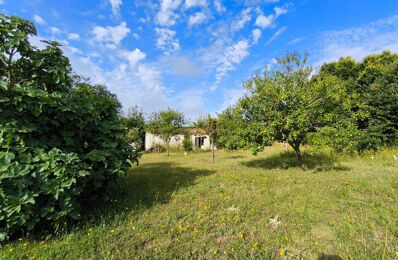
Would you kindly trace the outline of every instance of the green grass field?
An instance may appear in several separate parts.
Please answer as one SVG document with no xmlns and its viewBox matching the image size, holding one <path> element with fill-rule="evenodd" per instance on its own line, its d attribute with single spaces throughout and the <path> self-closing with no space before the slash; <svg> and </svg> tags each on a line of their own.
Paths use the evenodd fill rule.
<svg viewBox="0 0 398 260">
<path fill-rule="evenodd" d="M 282 146 L 277 145 L 255 156 L 245 151 L 235 152 L 217 151 L 215 165 L 211 163 L 210 153 L 192 153 L 185 157 L 182 153 L 174 153 L 169 157 L 165 154 L 145 154 L 139 166 L 131 171 L 110 200 L 93 205 L 93 213 L 84 217 L 81 223 L 61 232 L 58 237 L 36 238 L 23 238 L 4 246 L 0 252 L 0 259 L 125 259 L 140 258 L 163 259 L 186 258 L 241 258 L 332 259 L 398 259 L 398 161 L 392 160 L 393 151 L 376 154 L 373 159 L 369 156 L 351 158 L 343 156 L 334 161 L 328 156 L 306 156 L 308 170 L 304 172 L 297 168 L 294 154 L 284 152 Z"/>
</svg>

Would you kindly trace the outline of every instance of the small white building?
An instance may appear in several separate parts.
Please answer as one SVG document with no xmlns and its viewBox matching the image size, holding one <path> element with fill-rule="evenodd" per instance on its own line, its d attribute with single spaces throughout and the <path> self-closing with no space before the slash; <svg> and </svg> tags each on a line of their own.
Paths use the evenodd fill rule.
<svg viewBox="0 0 398 260">
<path fill-rule="evenodd" d="M 210 139 L 208 135 L 201 129 L 195 128 L 189 130 L 189 134 L 191 141 L 193 145 L 193 149 L 207 150 L 211 149 Z M 157 146 L 166 146 L 166 143 L 160 136 L 147 132 L 145 136 L 145 150 L 150 151 Z M 184 134 L 180 134 L 173 136 L 170 142 L 170 148 L 178 149 L 179 148 L 183 149 Z"/>
</svg>

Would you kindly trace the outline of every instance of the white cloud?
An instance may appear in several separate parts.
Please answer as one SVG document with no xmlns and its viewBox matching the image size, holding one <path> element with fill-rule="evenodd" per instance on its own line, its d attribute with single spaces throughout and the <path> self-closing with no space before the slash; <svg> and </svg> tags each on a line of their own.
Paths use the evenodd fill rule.
<svg viewBox="0 0 398 260">
<path fill-rule="evenodd" d="M 133 68 L 126 65 L 125 63 L 121 62 L 113 69 L 108 70 L 101 67 L 88 56 L 77 55 L 76 53 L 72 53 L 68 48 L 64 48 L 65 54 L 69 57 L 74 70 L 79 72 L 81 76 L 89 77 L 92 84 L 103 84 L 107 86 L 109 90 L 117 95 L 123 106 L 123 110 L 126 111 L 130 107 L 136 105 L 140 107 L 146 112 L 154 112 L 168 107 L 172 104 L 161 81 L 161 74 L 153 66 L 146 64 L 140 64 Z"/>
<path fill-rule="evenodd" d="M 253 43 L 255 44 L 258 43 L 258 42 L 261 37 L 262 33 L 260 29 L 253 29 L 252 32 Z"/>
<path fill-rule="evenodd" d="M 260 14 L 257 18 L 255 24 L 256 25 L 261 28 L 264 29 L 270 26 L 273 22 L 273 17 L 272 15 L 268 16 L 266 16 L 262 14 Z"/>
<path fill-rule="evenodd" d="M 266 44 L 267 45 L 268 45 L 278 38 L 279 38 L 279 37 L 282 33 L 286 31 L 287 27 L 288 26 L 284 26 L 284 27 L 279 28 L 274 34 L 268 41 Z"/>
<path fill-rule="evenodd" d="M 398 52 L 398 15 L 380 20 L 361 26 L 338 31 L 332 31 L 326 32 L 321 35 L 317 46 L 313 46 L 314 51 L 313 55 L 317 61 L 315 65 L 320 65 L 325 62 L 328 62 L 339 59 L 341 57 L 349 56 L 359 60 L 369 54 L 381 52 L 385 50 L 389 50 L 394 52 Z"/>
<path fill-rule="evenodd" d="M 186 8 L 199 7 L 206 7 L 207 5 L 207 0 L 185 0 L 185 6 Z"/>
<path fill-rule="evenodd" d="M 60 29 L 56 27 L 49 27 L 49 29 L 52 35 L 53 34 L 59 34 L 60 33 Z"/>
<path fill-rule="evenodd" d="M 139 34 L 135 33 L 132 34 L 132 35 L 134 39 L 139 40 L 140 38 Z"/>
<path fill-rule="evenodd" d="M 107 44 L 108 47 L 112 47 L 114 48 L 130 33 L 130 29 L 127 26 L 126 22 L 122 22 L 120 25 L 112 27 L 113 26 L 108 26 L 104 27 L 100 26 L 95 26 L 92 31 L 93 36 L 94 34 L 95 41 L 100 42 Z"/>
<path fill-rule="evenodd" d="M 293 45 L 298 43 L 304 40 L 306 38 L 304 37 L 297 37 L 299 38 L 295 38 L 289 42 L 288 43 L 289 45 Z"/>
<path fill-rule="evenodd" d="M 156 19 L 158 24 L 164 26 L 170 26 L 175 25 L 178 15 L 174 12 L 181 4 L 181 0 L 161 0 L 160 10 L 157 14 Z"/>
<path fill-rule="evenodd" d="M 285 6 L 285 7 L 275 7 L 274 10 L 274 14 L 267 16 L 262 13 L 261 10 L 258 10 L 259 14 L 256 20 L 255 25 L 263 29 L 267 28 L 273 24 L 278 17 L 282 15 L 287 13 L 288 11 L 286 7 L 288 7 L 289 5 L 290 4 L 286 5 Z"/>
<path fill-rule="evenodd" d="M 71 40 L 79 40 L 80 36 L 79 34 L 75 33 L 72 33 L 68 34 L 68 39 Z"/>
<path fill-rule="evenodd" d="M 171 68 L 171 73 L 175 74 L 176 75 L 187 77 L 198 76 L 201 72 L 200 68 L 191 60 L 186 57 L 182 56 L 165 56 L 160 59 L 162 66 L 165 70 L 170 70 Z"/>
<path fill-rule="evenodd" d="M 243 88 L 233 88 L 231 89 L 224 89 L 224 94 L 223 98 L 224 100 L 221 106 L 221 108 L 220 110 L 222 111 L 226 109 L 231 106 L 236 105 L 240 98 L 241 98 L 246 94 L 246 90 Z"/>
<path fill-rule="evenodd" d="M 34 15 L 34 16 L 33 18 L 36 23 L 43 26 L 44 25 L 46 24 L 45 20 L 41 17 L 38 15 Z"/>
<path fill-rule="evenodd" d="M 129 62 L 130 66 L 135 67 L 138 63 L 146 58 L 146 54 L 139 49 L 137 47 L 134 51 L 130 51 L 124 50 L 120 51 L 120 55 L 122 58 L 126 58 Z"/>
<path fill-rule="evenodd" d="M 183 112 L 187 117 L 193 120 L 195 120 L 198 118 L 207 114 L 205 102 L 205 93 L 203 90 L 199 89 L 189 89 L 180 93 L 173 99 L 173 103 L 179 104 L 178 105 L 179 110 Z"/>
<path fill-rule="evenodd" d="M 4 0 L 0 0 L 0 5 L 6 4 L 5 3 L 5 1 Z"/>
<path fill-rule="evenodd" d="M 214 0 L 214 6 L 216 10 L 218 13 L 222 13 L 222 12 L 226 11 L 226 9 L 223 5 L 221 1 L 222 0 Z"/>
<path fill-rule="evenodd" d="M 235 69 L 235 65 L 240 63 L 245 57 L 249 55 L 249 51 L 248 50 L 250 45 L 249 44 L 247 40 L 242 40 L 227 48 L 224 54 L 224 56 L 220 62 L 220 63 L 216 70 L 216 84 L 220 82 L 223 77 L 230 71 Z"/>
<path fill-rule="evenodd" d="M 207 16 L 203 13 L 201 12 L 197 12 L 195 13 L 189 17 L 188 24 L 190 27 L 196 25 L 200 24 L 207 20 Z"/>
<path fill-rule="evenodd" d="M 112 11 L 113 15 L 118 16 L 120 15 L 120 7 L 122 4 L 122 0 L 109 0 L 112 8 Z"/>
<path fill-rule="evenodd" d="M 240 17 L 238 20 L 233 23 L 231 27 L 232 31 L 238 31 L 244 28 L 244 27 L 251 19 L 251 14 L 250 16 L 251 8 L 246 8 L 241 12 Z"/>
<path fill-rule="evenodd" d="M 154 92 L 160 92 L 164 90 L 164 88 L 161 82 L 161 78 L 160 73 L 155 67 L 149 65 L 143 64 L 138 66 L 137 70 L 137 74 L 144 85 L 145 87 Z"/>
<path fill-rule="evenodd" d="M 156 43 L 157 48 L 163 50 L 165 54 L 170 54 L 180 49 L 180 45 L 178 39 L 175 39 L 176 32 L 172 30 L 165 28 L 155 28 L 155 31 L 158 37 Z"/>
<path fill-rule="evenodd" d="M 287 9 L 283 7 L 276 7 L 274 8 L 275 14 L 275 18 L 277 18 L 282 15 L 287 13 Z"/>
</svg>

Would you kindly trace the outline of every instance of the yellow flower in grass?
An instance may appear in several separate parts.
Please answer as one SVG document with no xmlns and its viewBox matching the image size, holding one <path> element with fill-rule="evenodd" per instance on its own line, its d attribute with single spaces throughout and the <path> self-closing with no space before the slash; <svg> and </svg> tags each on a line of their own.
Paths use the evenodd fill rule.
<svg viewBox="0 0 398 260">
<path fill-rule="evenodd" d="M 397 252 L 396 250 L 395 255 L 398 256 L 398 251 Z"/>
<path fill-rule="evenodd" d="M 240 233 L 239 231 L 238 236 L 240 239 L 244 239 L 244 235 L 241 231 Z"/>
<path fill-rule="evenodd" d="M 114 233 L 115 231 L 113 228 L 110 232 L 110 233 Z"/>
<path fill-rule="evenodd" d="M 25 248 L 28 244 L 29 243 L 24 243 L 23 245 Z"/>
<path fill-rule="evenodd" d="M 285 256 L 285 250 L 284 249 L 280 249 L 279 254 L 281 257 Z"/>
<path fill-rule="evenodd" d="M 9 252 L 13 252 L 15 250 L 13 248 L 9 248 L 8 251 Z"/>
</svg>

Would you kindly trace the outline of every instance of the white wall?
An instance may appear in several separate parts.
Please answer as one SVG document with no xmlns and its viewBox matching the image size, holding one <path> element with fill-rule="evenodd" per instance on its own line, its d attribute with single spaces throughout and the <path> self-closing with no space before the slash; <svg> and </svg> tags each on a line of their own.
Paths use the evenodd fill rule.
<svg viewBox="0 0 398 260">
<path fill-rule="evenodd" d="M 165 141 L 158 136 L 150 133 L 146 133 L 145 140 L 145 150 L 148 151 L 152 149 L 156 144 L 165 146 L 166 145 Z M 182 147 L 182 143 L 184 139 L 184 135 L 177 135 L 172 138 L 172 139 L 170 143 L 170 148 L 175 148 Z M 211 146 L 209 136 L 205 135 L 191 135 L 191 140 L 194 147 L 195 143 L 195 137 L 198 136 L 202 136 L 206 137 L 204 140 L 204 144 L 201 148 L 201 150 L 210 150 Z"/>
<path fill-rule="evenodd" d="M 157 135 L 152 134 L 150 133 L 146 133 L 145 138 L 145 150 L 150 150 L 156 145 L 161 145 L 166 146 L 166 142 L 161 138 Z M 183 142 L 184 136 L 182 135 L 175 135 L 177 136 L 173 136 L 170 142 L 170 148 L 177 148 L 182 145 L 182 140 Z"/>
</svg>

